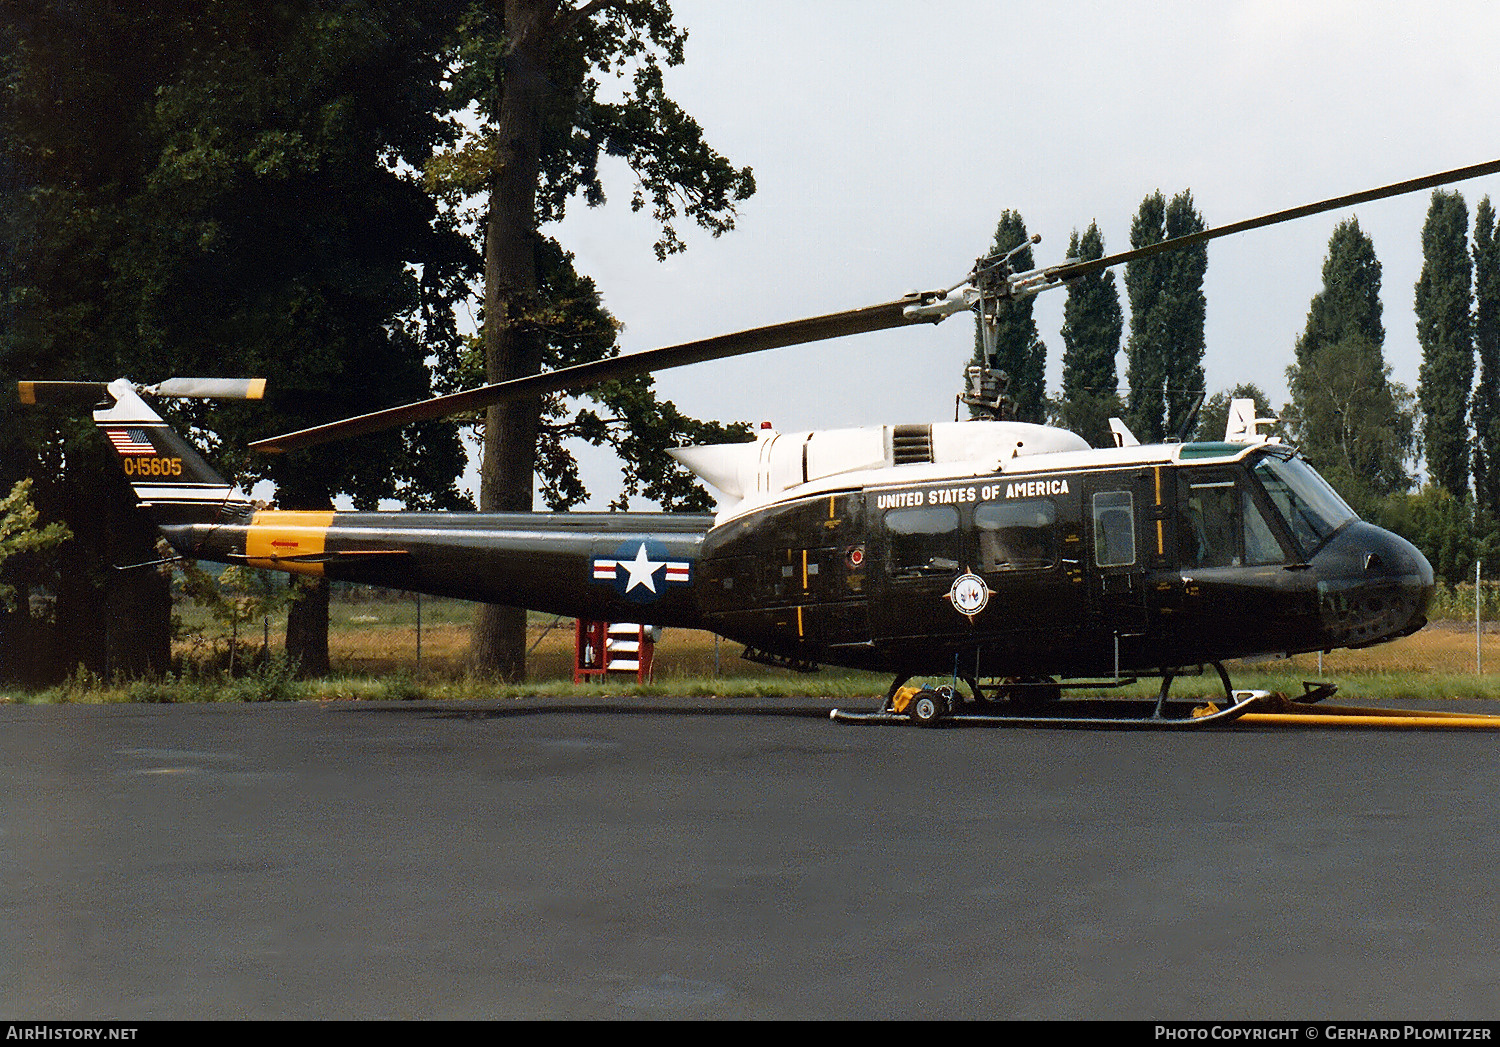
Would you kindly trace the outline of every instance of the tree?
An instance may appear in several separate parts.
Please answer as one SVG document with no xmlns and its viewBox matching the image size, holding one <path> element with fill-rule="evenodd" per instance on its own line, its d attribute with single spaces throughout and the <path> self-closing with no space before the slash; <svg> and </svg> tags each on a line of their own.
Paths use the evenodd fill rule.
<svg viewBox="0 0 1500 1047">
<path fill-rule="evenodd" d="M 704 422 L 686 417 L 671 403 L 656 398 L 652 376 L 639 375 L 605 383 L 586 391 L 593 406 L 576 406 L 564 393 L 544 397 L 538 438 L 536 469 L 541 496 L 551 511 L 567 511 L 588 497 L 567 441 L 574 438 L 613 449 L 622 461 L 621 491 L 610 507 L 625 510 L 633 497 L 644 496 L 668 511 L 711 511 L 714 500 L 694 478 L 663 451 L 683 444 L 732 442 L 753 437 L 747 424 Z M 538 238 L 539 298 L 547 366 L 552 369 L 618 355 L 615 339 L 620 325 L 604 306 L 593 280 L 576 272 L 572 257 L 552 238 Z M 463 385 L 470 386 L 484 382 L 482 348 L 468 355 L 461 376 Z"/>
<path fill-rule="evenodd" d="M 13 485 L 7 495 L 0 499 L 0 573 L 11 556 L 51 548 L 71 536 L 65 525 L 58 522 L 41 525 L 39 515 L 30 498 L 31 481 L 22 479 Z M 12 608 L 15 603 L 15 588 L 0 581 L 0 608 Z"/>
<path fill-rule="evenodd" d="M 1433 195 L 1422 235 L 1424 265 L 1414 292 L 1419 340 L 1424 355 L 1419 372 L 1419 398 L 1423 420 L 1422 430 L 1430 478 L 1461 500 L 1468 493 L 1469 455 L 1467 416 L 1474 366 L 1472 314 L 1472 264 L 1467 245 L 1468 212 L 1461 194 L 1437 189 Z"/>
<path fill-rule="evenodd" d="M 0 679 L 30 681 L 39 678 L 38 668 L 46 663 L 45 650 L 49 645 L 44 622 L 33 617 L 30 606 L 30 577 L 13 570 L 16 563 L 26 561 L 28 554 L 43 552 L 72 537 L 66 526 L 58 522 L 41 524 L 39 513 L 30 498 L 31 481 L 24 479 L 15 482 L 6 496 L 0 499 Z"/>
<path fill-rule="evenodd" d="M 1046 419 L 1045 374 L 1046 349 L 1039 336 L 1033 314 L 1034 296 L 1001 299 L 996 306 L 995 349 L 987 365 L 1008 375 L 1007 395 L 1010 403 L 1010 416 L 1019 421 L 1043 423 Z M 990 250 L 991 255 L 1003 255 L 1021 245 L 1026 245 L 1012 257 L 1011 265 L 1017 272 L 1032 269 L 1034 262 L 1024 221 L 1019 213 L 1006 209 L 999 220 Z M 976 318 L 975 347 L 970 363 L 978 365 L 984 362 L 984 339 L 980 320 Z"/>
<path fill-rule="evenodd" d="M 1323 288 L 1311 300 L 1306 329 L 1296 344 L 1297 362 L 1286 371 L 1293 401 L 1282 414 L 1292 438 L 1307 457 L 1358 511 L 1369 513 L 1382 497 L 1409 489 L 1411 478 L 1406 467 L 1415 450 L 1415 418 L 1412 394 L 1401 385 L 1390 381 L 1383 355 L 1380 293 L 1381 269 L 1372 244 L 1353 218 L 1335 227 L 1323 268 Z"/>
<path fill-rule="evenodd" d="M 674 224 L 683 214 L 716 235 L 733 228 L 735 205 L 755 191 L 750 169 L 737 169 L 705 143 L 700 126 L 665 95 L 662 68 L 682 63 L 686 33 L 674 26 L 669 5 L 661 0 L 597 0 L 577 6 L 557 0 L 491 0 L 473 3 L 462 23 L 454 56 L 452 106 L 473 106 L 479 124 L 462 146 L 428 169 L 438 181 L 484 196 L 484 342 L 485 378 L 492 383 L 538 372 L 550 348 L 537 227 L 562 217 L 568 201 L 579 194 L 592 206 L 605 202 L 599 165 L 602 154 L 624 158 L 637 178 L 631 208 L 651 207 L 661 232 L 654 248 L 659 259 L 685 248 Z M 484 425 L 481 507 L 488 510 L 530 511 L 544 407 L 536 400 L 490 407 Z M 518 609 L 485 606 L 475 620 L 474 657 L 477 667 L 513 676 L 524 674 L 525 613 Z M 621 100 L 610 102 L 600 96 L 604 80 L 628 75 L 631 83 Z"/>
<path fill-rule="evenodd" d="M 1116 360 L 1123 330 L 1122 309 L 1113 271 L 1087 275 L 1069 284 L 1061 333 L 1064 345 L 1060 422 L 1098 447 L 1113 445 L 1108 420 L 1123 413 L 1117 390 Z M 1081 237 L 1073 231 L 1067 256 L 1089 261 L 1103 256 L 1104 242 L 1094 221 Z"/>
<path fill-rule="evenodd" d="M 1471 408 L 1471 418 L 1474 432 L 1473 475 L 1476 500 L 1480 508 L 1491 515 L 1500 514 L 1500 223 L 1489 199 L 1486 195 L 1476 209 L 1473 245 L 1474 285 L 1474 318 L 1473 337 L 1479 372 Z"/>
<path fill-rule="evenodd" d="M 1128 424 L 1142 442 L 1156 442 L 1180 430 L 1203 387 L 1204 324 L 1207 305 L 1202 288 L 1207 262 L 1206 245 L 1198 245 L 1126 263 L 1125 282 L 1130 302 L 1130 335 L 1127 346 L 1129 394 Z M 1203 217 L 1194 207 L 1190 190 L 1182 190 L 1168 204 L 1160 190 L 1144 198 L 1132 225 L 1131 246 L 1137 248 L 1207 229 Z"/>
<path fill-rule="evenodd" d="M 232 372 L 265 375 L 277 396 L 250 409 L 177 408 L 173 420 L 216 441 L 219 462 L 244 482 L 270 478 L 285 508 L 328 508 L 341 493 L 363 508 L 394 497 L 415 508 L 463 505 L 454 483 L 464 460 L 454 429 L 432 425 L 348 445 L 337 452 L 249 458 L 244 439 L 430 395 L 429 356 L 454 357 L 459 344 L 450 309 L 479 261 L 462 236 L 446 226 L 414 173 L 452 134 L 442 115 L 443 46 L 457 24 L 457 3 L 410 6 L 386 0 L 324 0 L 290 5 L 165 3 L 125 15 L 103 1 L 37 12 L 5 53 L 13 90 L 3 113 L 11 172 L 3 240 L 15 267 L 0 337 L 9 373 L 78 378 Z M 316 588 L 289 615 L 288 649 L 307 672 L 326 668 L 326 588 Z M 63 435 L 63 461 L 115 473 L 106 455 L 80 456 L 99 439 L 86 424 Z M 98 513 L 97 471 L 73 493 L 38 498 L 76 513 Z M 99 532 L 111 543 L 122 529 L 142 536 L 116 563 L 151 559 L 151 527 L 139 521 Z M 19 450 L 37 477 L 61 475 L 43 466 L 46 432 Z M 110 585 L 156 585 L 148 572 L 134 572 Z M 96 532 L 93 520 L 73 524 L 84 547 Z M 163 609 L 115 617 L 134 622 L 166 613 Z M 84 593 L 85 608 L 109 603 Z"/>
<path fill-rule="evenodd" d="M 151 293 L 142 310 L 161 343 L 197 371 L 214 367 L 225 345 L 235 345 L 239 364 L 267 377 L 276 396 L 250 411 L 198 412 L 194 419 L 220 435 L 241 478 L 274 481 L 280 507 L 329 510 L 340 494 L 371 510 L 384 498 L 398 498 L 410 508 L 459 508 L 468 504 L 454 486 L 465 460 L 453 426 L 430 425 L 353 442 L 334 452 L 249 457 L 239 450 L 252 434 L 292 429 L 432 395 L 429 356 L 452 359 L 460 346 L 451 308 L 479 263 L 464 239 L 443 221 L 414 173 L 453 137 L 442 116 L 443 47 L 457 20 L 454 4 L 419 7 L 377 0 L 309 4 L 265 20 L 247 6 L 209 7 L 189 18 L 183 28 L 194 35 L 195 58 L 157 92 L 152 126 L 163 143 L 141 205 L 155 219 L 140 266 Z M 287 655 L 307 676 L 327 673 L 328 587 L 320 580 L 304 586 L 287 619 Z"/>
<path fill-rule="evenodd" d="M 1312 299 L 1305 329 L 1295 344 L 1296 363 L 1301 366 L 1321 348 L 1333 345 L 1351 336 L 1359 336 L 1376 346 L 1384 346 L 1385 331 L 1382 322 L 1381 269 L 1372 242 L 1360 227 L 1357 218 L 1350 218 L 1337 225 L 1331 236 L 1322 271 L 1323 287 Z"/>
<path fill-rule="evenodd" d="M 151 356 L 138 345 L 129 305 L 135 290 L 121 285 L 114 266 L 133 249 L 128 199 L 139 187 L 151 143 L 142 126 L 151 101 L 151 87 L 174 60 L 176 36 L 170 29 L 182 11 L 169 1 L 129 15 L 113 4 L 39 4 L 0 0 L 0 217 L 0 373 L 9 377 L 96 378 L 136 371 Z M 156 529 L 138 512 L 120 473 L 90 473 L 91 467 L 112 465 L 89 421 L 17 411 L 13 385 L 0 402 L 0 486 L 29 475 L 41 520 L 66 522 L 75 538 L 52 552 L 26 583 L 49 584 L 55 597 L 45 637 L 32 628 L 27 645 L 35 651 L 26 672 L 36 683 L 83 664 L 93 672 L 166 670 L 169 654 L 170 593 L 152 571 L 116 572 L 109 565 L 152 559 Z"/>
<path fill-rule="evenodd" d="M 1415 414 L 1410 392 L 1390 379 L 1380 348 L 1359 335 L 1352 335 L 1337 343 L 1318 350 L 1305 365 L 1288 368 L 1293 403 L 1283 416 L 1294 442 L 1357 511 L 1368 512 L 1381 497 L 1408 489 L 1412 479 L 1404 467 L 1414 453 Z"/>
</svg>

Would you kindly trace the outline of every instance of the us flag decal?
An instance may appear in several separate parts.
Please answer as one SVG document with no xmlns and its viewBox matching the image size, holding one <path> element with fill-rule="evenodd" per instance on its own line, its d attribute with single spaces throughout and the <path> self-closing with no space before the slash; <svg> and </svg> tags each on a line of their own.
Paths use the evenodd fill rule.
<svg viewBox="0 0 1500 1047">
<path fill-rule="evenodd" d="M 123 455 L 150 454 L 155 454 L 156 450 L 145 431 L 140 429 L 109 428 L 107 432 L 107 436 L 117 452 Z"/>
</svg>

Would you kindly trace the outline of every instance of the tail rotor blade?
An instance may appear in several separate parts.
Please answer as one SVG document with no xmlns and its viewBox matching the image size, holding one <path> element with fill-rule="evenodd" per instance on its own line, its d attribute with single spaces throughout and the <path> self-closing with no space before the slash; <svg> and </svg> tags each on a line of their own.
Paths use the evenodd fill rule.
<svg viewBox="0 0 1500 1047">
<path fill-rule="evenodd" d="M 140 386 L 129 383 L 136 392 L 159 397 L 233 399 L 263 399 L 266 379 L 186 378 L 172 378 L 151 386 Z M 109 384 L 101 382 L 45 381 L 19 381 L 18 396 L 22 404 L 65 404 L 75 406 L 89 406 L 110 400 Z"/>
<path fill-rule="evenodd" d="M 73 406 L 90 406 L 111 400 L 107 383 L 100 382 L 50 381 L 17 381 L 19 402 L 25 405 L 54 404 Z"/>
<path fill-rule="evenodd" d="M 263 399 L 266 383 L 264 378 L 246 379 L 174 377 L 152 386 L 145 387 L 142 391 L 156 396 L 186 398 L 226 399 Z"/>
</svg>

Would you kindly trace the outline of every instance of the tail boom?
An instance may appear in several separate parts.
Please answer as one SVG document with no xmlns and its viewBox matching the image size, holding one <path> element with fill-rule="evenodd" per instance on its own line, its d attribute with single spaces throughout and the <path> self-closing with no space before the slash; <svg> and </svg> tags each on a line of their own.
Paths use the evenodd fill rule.
<svg viewBox="0 0 1500 1047">
<path fill-rule="evenodd" d="M 710 516 L 654 513 L 586 513 L 308 512 L 260 510 L 234 523 L 194 523 L 162 528 L 175 548 L 199 558 L 476 601 L 502 604 L 577 617 L 683 627 L 701 627 L 693 586 L 699 548 L 714 519 Z"/>
<path fill-rule="evenodd" d="M 111 383 L 21 383 L 23 402 L 74 403 L 112 397 L 113 404 L 96 409 L 93 417 L 115 452 L 136 496 L 173 547 L 187 557 L 602 620 L 688 627 L 702 626 L 693 589 L 700 546 L 714 522 L 712 516 L 656 513 L 497 513 L 297 511 L 259 508 L 217 472 L 144 401 L 140 395 L 259 396 L 262 383 L 239 380 L 174 379 L 146 388 L 121 378 Z"/>
</svg>

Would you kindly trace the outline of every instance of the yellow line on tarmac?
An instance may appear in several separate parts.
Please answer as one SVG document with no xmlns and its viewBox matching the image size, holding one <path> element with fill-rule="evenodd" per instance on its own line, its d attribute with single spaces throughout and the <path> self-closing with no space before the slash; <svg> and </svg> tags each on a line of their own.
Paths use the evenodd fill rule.
<svg viewBox="0 0 1500 1047">
<path fill-rule="evenodd" d="M 1370 707 L 1336 705 L 1319 705 L 1314 711 L 1327 714 L 1357 716 L 1398 716 L 1443 719 L 1492 719 L 1500 722 L 1500 716 L 1489 714 L 1467 713 L 1438 710 L 1416 710 Z"/>
<path fill-rule="evenodd" d="M 1317 713 L 1246 713 L 1238 718 L 1237 723 L 1352 728 L 1385 727 L 1403 729 L 1477 729 L 1500 730 L 1500 716 L 1439 712 L 1418 712 L 1406 710 L 1362 710 L 1347 712 L 1341 710 L 1337 712 Z"/>
</svg>

